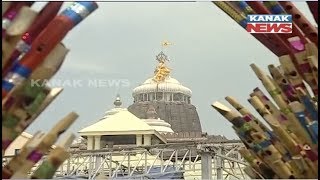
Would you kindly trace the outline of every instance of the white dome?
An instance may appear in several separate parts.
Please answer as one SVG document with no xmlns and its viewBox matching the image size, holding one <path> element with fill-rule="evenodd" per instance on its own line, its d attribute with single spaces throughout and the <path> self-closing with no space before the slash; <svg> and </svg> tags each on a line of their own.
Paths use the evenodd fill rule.
<svg viewBox="0 0 320 180">
<path fill-rule="evenodd" d="M 169 76 L 162 82 L 158 83 L 153 80 L 153 78 L 150 78 L 146 80 L 143 84 L 133 89 L 133 96 L 137 95 L 138 94 L 153 92 L 169 92 L 182 93 L 186 95 L 191 96 L 192 92 L 190 89 L 182 85 L 180 82 L 173 78 Z"/>
<path fill-rule="evenodd" d="M 169 76 L 165 79 L 165 81 L 163 82 L 167 83 L 180 84 L 181 86 L 181 83 L 177 80 Z M 150 78 L 146 80 L 143 84 L 152 84 L 156 83 L 153 78 Z"/>
</svg>

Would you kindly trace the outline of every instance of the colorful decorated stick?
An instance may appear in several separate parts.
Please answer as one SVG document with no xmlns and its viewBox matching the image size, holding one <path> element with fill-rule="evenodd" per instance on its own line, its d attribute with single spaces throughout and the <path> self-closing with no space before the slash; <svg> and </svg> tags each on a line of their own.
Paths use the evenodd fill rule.
<svg viewBox="0 0 320 180">
<path fill-rule="evenodd" d="M 66 159 L 70 157 L 70 155 L 67 150 L 72 143 L 75 138 L 75 134 L 69 134 L 68 136 L 64 138 L 64 140 L 55 146 L 53 150 L 49 153 L 48 157 L 39 166 L 33 174 L 32 173 L 31 179 L 52 179 L 56 171 L 59 167 Z M 13 177 L 18 177 L 22 178 L 22 177 L 26 178 L 29 176 L 15 174 Z"/>
<path fill-rule="evenodd" d="M 222 104 L 218 102 L 214 102 L 211 106 L 217 110 L 217 111 L 238 128 L 243 128 L 246 124 L 248 127 L 246 130 L 250 137 L 251 136 L 253 143 L 259 146 L 259 147 L 256 151 L 258 155 L 258 157 L 261 157 L 266 163 L 270 163 L 271 164 L 276 161 L 281 159 L 282 157 L 278 150 L 273 146 L 271 142 L 267 140 L 265 136 L 263 134 L 256 131 L 250 131 L 249 127 L 247 124 L 243 119 L 234 112 Z M 287 171 L 276 169 L 275 168 L 271 166 L 272 170 L 276 172 L 282 171 L 280 172 L 283 174 L 279 174 L 280 178 L 287 178 L 291 176 L 293 174 L 288 174 Z M 289 168 L 286 164 L 282 163 L 284 169 L 286 170 Z"/>
<path fill-rule="evenodd" d="M 290 152 L 291 156 L 300 156 L 302 151 L 302 146 L 295 141 L 292 137 L 291 134 L 282 128 L 281 126 L 268 111 L 259 100 L 256 96 L 255 96 L 250 99 L 250 102 L 264 118 L 269 124 L 272 128 L 279 139 L 289 152 Z M 295 173 L 295 176 L 302 177 L 300 178 L 305 177 L 305 174 L 297 173 L 303 170 L 300 169 L 296 167 L 298 166 L 294 163 L 292 163 L 290 159 L 287 160 L 290 162 L 291 166 Z M 307 158 L 312 159 L 314 158 L 309 156 Z"/>
<path fill-rule="evenodd" d="M 22 36 L 27 30 L 34 22 L 38 15 L 38 12 L 34 10 L 31 7 L 25 6 L 23 7 L 22 7 L 12 23 L 11 24 L 10 26 L 7 30 L 7 35 L 5 39 L 7 41 L 13 38 L 18 37 L 19 41 L 20 40 Z M 16 44 L 15 45 L 16 47 Z"/>
<path fill-rule="evenodd" d="M 3 15 L 2 18 L 2 39 L 5 38 L 6 32 L 6 31 L 10 26 L 12 22 L 15 18 L 19 12 L 22 7 L 25 6 L 30 6 L 35 2 L 31 1 L 29 2 L 27 1 L 25 2 L 12 2 L 9 7 Z"/>
<path fill-rule="evenodd" d="M 10 169 L 18 169 L 25 161 L 27 157 L 36 146 L 40 143 L 43 138 L 45 134 L 45 133 L 38 131 L 38 132 L 34 134 L 32 138 L 28 140 L 24 146 L 23 146 L 19 152 L 19 154 L 13 157 L 6 166 L 7 168 L 3 168 L 2 171 L 2 176 L 6 178 L 9 178 L 8 173 L 11 173 L 7 171 L 8 167 Z"/>
<path fill-rule="evenodd" d="M 283 34 L 287 39 L 295 50 L 300 51 L 304 50 L 304 44 L 310 42 L 308 39 L 306 39 L 303 33 L 298 26 L 294 23 L 292 25 L 292 33 L 290 34 Z M 281 5 L 276 1 L 264 1 L 263 3 L 268 9 L 272 14 L 287 14 Z"/>
<path fill-rule="evenodd" d="M 31 86 L 35 86 L 37 87 L 29 88 L 34 89 L 45 87 L 46 82 L 58 71 L 64 60 L 66 55 L 69 50 L 61 43 L 56 46 L 54 50 L 50 52 L 50 53 L 46 58 L 42 64 L 36 69 L 34 71 L 31 75 L 28 82 Z M 2 99 L 2 103 L 5 108 L 6 109 L 10 108 L 12 104 L 6 104 L 7 99 L 12 99 L 9 101 L 17 101 L 17 99 L 23 98 L 18 96 L 22 95 L 21 93 L 17 94 L 20 91 L 16 89 L 22 89 L 17 86 L 15 86 L 15 90 L 11 90 L 7 97 Z M 11 96 L 12 96 L 16 97 L 15 98 L 14 100 Z M 35 94 L 39 91 L 36 91 Z M 24 86 L 18 85 L 22 87 Z M 23 85 L 26 86 L 28 85 Z"/>
<path fill-rule="evenodd" d="M 316 56 L 308 56 L 307 59 L 308 62 L 312 68 L 313 78 L 314 84 L 318 84 L 318 76 L 319 78 L 318 73 L 318 58 L 317 60 Z"/>
<path fill-rule="evenodd" d="M 3 112 L 2 143 L 3 145 L 2 154 L 12 141 L 22 133 L 35 119 L 62 90 L 58 88 L 52 90 L 45 86 L 45 82 L 51 78 L 58 70 L 63 62 L 68 51 L 63 44 L 59 43 L 67 33 L 70 30 L 97 8 L 97 4 L 93 2 L 80 2 L 76 3 L 58 16 L 43 30 L 44 26 L 53 18 L 61 6 L 62 2 L 50 2 L 42 11 L 33 25 L 24 35 L 23 39 L 18 44 L 18 48 L 26 48 L 26 50 L 35 37 L 34 43 L 36 46 L 30 50 L 31 56 L 28 52 L 25 58 L 15 64 L 12 71 L 8 74 L 4 73 L 3 84 L 12 84 L 11 88 L 3 89 L 3 95 L 2 104 L 4 107 Z M 47 135 L 37 133 L 3 169 L 2 174 L 4 178 L 28 178 L 28 173 L 31 169 L 51 148 L 53 144 L 58 138 L 74 121 L 77 117 L 77 114 L 71 113 L 57 124 Z M 67 145 L 71 144 L 74 137 L 73 135 L 67 138 L 67 141 L 59 145 L 49 154 L 48 159 L 43 162 L 33 175 L 32 178 L 52 178 L 56 170 L 63 161 L 69 157 L 67 150 Z M 7 30 L 7 38 L 3 40 L 4 47 L 3 51 L 8 52 L 13 49 L 22 32 L 33 20 L 35 13 L 30 8 L 22 7 L 12 24 Z M 23 55 L 24 51 L 16 52 L 12 55 L 10 63 L 18 60 Z M 28 12 L 30 16 L 24 18 Z M 40 33 L 39 37 L 35 38 L 38 33 Z M 11 96 L 5 96 L 7 92 Z M 48 5 L 51 4 L 51 11 Z M 40 82 L 30 82 L 35 81 L 40 80 Z M 55 8 L 52 4 L 56 4 Z"/>
<path fill-rule="evenodd" d="M 22 82 L 29 77 L 32 72 L 36 67 L 42 63 L 45 58 L 53 49 L 64 37 L 68 32 L 85 18 L 96 9 L 99 8 L 95 2 L 75 2 L 72 6 L 68 8 L 50 22 L 50 23 L 40 34 L 35 40 L 30 50 L 12 69 L 5 78 L 2 83 L 2 98 L 4 98 L 11 89 L 16 85 Z"/>
<path fill-rule="evenodd" d="M 242 12 L 246 15 L 251 14 L 255 14 L 255 13 L 251 7 L 244 1 L 236 1 L 232 2 L 229 2 L 235 6 L 232 6 L 236 9 L 237 7 L 238 11 L 238 12 Z"/>
<path fill-rule="evenodd" d="M 263 1 L 263 5 L 264 4 L 266 8 L 268 8 L 269 11 L 274 14 L 286 14 L 285 10 L 282 7 L 277 1 Z"/>
<path fill-rule="evenodd" d="M 21 56 L 29 51 L 31 47 L 31 45 L 34 40 L 56 15 L 60 9 L 63 3 L 64 2 L 48 2 L 48 4 L 42 9 L 33 23 L 24 34 L 19 42 L 18 42 L 15 50 L 11 55 L 9 59 L 7 64 L 3 67 L 3 71 L 2 75 L 4 75 L 8 72 L 11 67 L 20 57 Z"/>
<path fill-rule="evenodd" d="M 308 157 L 306 162 L 309 166 L 312 171 L 313 169 L 313 173 L 314 171 L 317 177 L 318 175 L 318 152 L 313 151 L 309 145 L 304 145 L 303 147 L 303 151 L 306 153 L 302 155 L 306 155 L 304 156 Z"/>
<path fill-rule="evenodd" d="M 301 125 L 308 133 L 309 134 L 311 139 L 312 139 L 314 144 L 317 144 L 318 142 L 317 137 L 314 136 L 313 132 L 310 132 L 308 127 L 311 122 L 307 116 L 305 114 L 305 109 L 303 105 L 297 101 L 289 103 L 289 107 L 290 106 L 292 110 L 295 114 Z"/>
<path fill-rule="evenodd" d="M 309 62 L 311 68 L 313 73 L 313 78 L 311 82 L 312 84 L 314 80 L 317 85 L 318 83 L 318 47 L 313 43 L 307 43 L 305 46 L 306 51 L 305 58 L 304 60 L 308 62 Z"/>
<path fill-rule="evenodd" d="M 28 109 L 31 110 L 31 114 L 26 112 L 27 109 L 23 109 L 19 108 L 13 109 L 12 113 L 6 111 L 4 114 L 2 124 L 3 122 L 2 129 L 2 149 L 3 151 L 22 133 L 42 112 L 62 91 L 64 89 L 60 88 L 54 88 L 49 91 L 49 92 L 45 97 L 45 99 L 39 103 L 38 100 L 34 101 L 33 105 L 31 104 Z M 42 97 L 42 94 L 37 94 L 36 98 L 37 97 Z M 31 95 L 35 93 L 31 91 Z"/>
<path fill-rule="evenodd" d="M 270 167 L 264 163 L 261 159 L 252 153 L 251 152 L 251 151 L 245 148 L 241 148 L 240 147 L 239 152 L 244 159 L 262 176 L 264 177 L 262 178 L 272 179 L 276 178 L 276 175 Z"/>
<path fill-rule="evenodd" d="M 253 64 L 252 68 L 276 103 L 274 104 L 264 95 L 262 91 L 256 88 L 251 95 L 250 102 L 271 127 L 272 130 L 269 143 L 273 146 L 264 146 L 265 149 L 257 146 L 267 142 L 261 133 L 262 129 L 256 124 L 252 124 L 252 117 L 248 123 L 242 121 L 251 112 L 243 111 L 243 107 L 230 96 L 225 99 L 244 116 L 241 121 L 241 116 L 229 112 L 232 111 L 218 102 L 211 105 L 221 114 L 233 124 L 233 128 L 249 150 L 272 168 L 272 171 L 280 178 L 315 178 L 319 175 L 316 169 L 318 167 L 317 142 L 318 132 L 317 97 L 318 91 L 317 87 L 318 83 L 318 51 L 317 46 L 309 40 L 316 42 L 309 36 L 305 37 L 304 32 L 311 31 L 301 28 L 302 23 L 297 21 L 300 17 L 296 15 L 294 18 L 292 34 L 282 34 L 264 35 L 261 42 L 278 56 L 281 64 L 279 69 L 272 65 L 268 67 L 271 74 L 272 78 L 263 72 Z M 287 14 L 278 2 L 251 2 L 214 2 L 218 7 L 224 11 L 243 27 L 246 23 L 244 19 L 244 15 L 251 14 Z M 252 168 L 250 168 L 252 177 L 258 177 L 251 171 L 262 169 L 252 165 L 252 159 L 248 160 Z M 315 100 L 310 94 L 304 83 L 309 84 L 315 95 Z M 230 121 L 232 117 L 237 117 L 235 121 Z M 267 152 L 273 156 L 266 156 Z M 289 1 L 292 5 L 292 9 L 296 8 Z M 308 27 L 306 22 L 304 28 Z M 265 177 L 264 172 L 260 173 Z M 285 154 L 286 149 L 289 153 Z M 256 128 L 256 132 L 252 131 Z"/>
<path fill-rule="evenodd" d="M 283 99 L 279 91 L 264 73 L 264 72 L 259 69 L 255 64 L 250 64 L 251 67 L 264 86 L 280 108 L 281 111 L 286 114 L 290 123 L 289 129 L 300 137 L 304 144 L 312 144 L 312 141 L 309 136 L 307 132 L 301 127 L 299 122 L 293 113 L 288 105 Z"/>
<path fill-rule="evenodd" d="M 290 135 L 286 133 L 286 131 L 282 128 L 280 123 L 274 117 L 263 104 L 257 96 L 254 96 L 247 100 L 250 102 L 250 103 L 256 110 L 266 121 L 271 127 L 274 131 L 273 132 L 278 136 L 280 140 L 287 149 L 288 150 L 292 150 L 296 149 L 297 144 L 296 143 L 290 136 Z M 300 152 L 295 152 L 295 154 L 298 154 Z M 291 148 L 295 147 L 294 148 L 294 149 Z"/>
<path fill-rule="evenodd" d="M 271 130 L 268 128 L 262 123 L 254 116 L 250 113 L 250 111 L 243 106 L 234 98 L 230 96 L 227 96 L 225 99 L 238 111 L 239 111 L 242 116 L 243 114 L 243 118 L 252 126 L 257 130 L 261 132 L 262 133 L 267 133 L 268 136 L 270 136 Z"/>
<path fill-rule="evenodd" d="M 270 140 L 272 143 L 281 154 L 284 161 L 288 161 L 290 158 L 289 152 L 286 146 L 281 142 L 281 137 L 276 133 L 278 132 L 273 132 L 272 131 Z M 260 100 L 255 96 L 249 99 L 248 100 L 258 112 L 263 118 L 266 114 L 272 115 L 271 114 L 266 108 L 265 108 Z M 271 122 L 267 121 L 266 122 L 272 127 L 272 124 L 269 124 Z M 279 125 L 279 122 L 278 123 Z"/>
<path fill-rule="evenodd" d="M 301 101 L 304 105 L 306 107 L 306 111 L 307 111 L 311 118 L 311 120 L 316 121 L 318 121 L 318 111 L 316 105 L 314 103 L 306 93 L 303 89 L 299 88 L 297 88 L 297 92 L 299 96 Z"/>
<path fill-rule="evenodd" d="M 41 141 L 28 155 L 24 164 L 20 165 L 20 167 L 16 169 L 11 169 L 12 167 L 7 166 L 2 169 L 4 170 L 5 168 L 6 174 L 6 178 L 11 178 L 14 173 L 19 172 L 20 175 L 27 174 L 27 173 L 33 166 L 35 164 L 41 159 L 44 154 L 48 152 L 48 151 L 51 147 L 57 140 L 61 134 L 65 132 L 65 130 L 69 128 L 77 118 L 78 116 L 76 113 L 72 112 L 65 117 L 61 120 L 45 135 Z"/>
<path fill-rule="evenodd" d="M 288 98 L 285 94 L 280 87 L 280 85 L 276 83 L 275 79 L 274 79 L 269 75 L 267 75 L 267 77 L 272 84 L 274 85 L 277 90 L 279 90 L 279 92 L 284 101 L 284 102 L 289 103 L 289 99 Z"/>
<path fill-rule="evenodd" d="M 272 165 L 274 170 L 275 168 L 276 173 L 282 178 L 288 179 L 292 179 L 296 178 L 293 174 L 293 173 L 290 167 L 289 169 L 287 164 L 286 164 L 281 160 L 275 160 L 277 161 L 273 161 L 271 167 Z"/>
<path fill-rule="evenodd" d="M 304 33 L 308 38 L 318 46 L 318 31 L 305 17 L 294 5 L 292 2 L 286 1 L 279 1 L 279 2 L 288 14 L 292 14 L 293 20 Z"/>
<path fill-rule="evenodd" d="M 243 170 L 246 174 L 247 175 L 252 179 L 263 179 L 262 175 L 261 175 L 255 170 L 250 166 L 246 166 Z"/>
<path fill-rule="evenodd" d="M 292 86 L 291 85 L 287 79 L 283 74 L 281 74 L 280 70 L 273 65 L 269 65 L 268 68 L 270 73 L 275 81 L 284 93 L 288 100 L 292 102 L 295 101 L 299 100 L 298 94 L 297 93 L 294 87 Z"/>
<path fill-rule="evenodd" d="M 246 140 L 249 145 L 253 145 L 255 141 L 251 134 L 251 132 L 258 132 L 260 131 L 253 129 L 255 128 L 250 125 L 252 124 L 247 122 L 234 111 L 233 111 L 224 105 L 218 102 L 214 102 L 212 105 L 213 108 L 217 110 L 217 111 L 234 125 L 237 131 L 242 134 L 241 136 Z M 268 141 L 268 137 L 264 134 L 260 133 L 260 135 L 264 141 L 265 140 Z"/>
<path fill-rule="evenodd" d="M 310 10 L 311 11 L 314 18 L 317 23 L 318 23 L 318 1 L 307 1 L 308 6 Z"/>
<path fill-rule="evenodd" d="M 38 14 L 38 12 L 29 7 L 25 6 L 20 9 L 20 13 L 16 16 L 15 20 L 11 23 L 10 27 L 7 29 L 6 33 L 7 33 L 6 37 L 2 41 L 2 69 L 4 68 L 7 63 L 9 58 L 16 48 L 17 44 L 22 37 L 23 33 L 27 32 L 26 31 L 32 24 L 36 18 Z"/>
<path fill-rule="evenodd" d="M 245 29 L 246 29 L 246 17 L 242 14 L 238 13 L 237 11 L 233 9 L 231 5 L 225 2 L 219 1 L 214 1 L 213 3 L 216 5 L 227 14 L 234 20 L 242 27 Z M 271 42 L 272 41 L 268 39 L 268 37 L 262 34 L 250 34 L 253 36 L 258 40 L 272 52 L 278 56 L 284 55 L 288 53 L 287 52 L 286 49 L 282 47 L 282 44 L 277 41 Z"/>
<path fill-rule="evenodd" d="M 42 84 L 43 84 L 44 81 L 47 81 L 51 79 L 60 68 L 66 57 L 69 51 L 69 49 L 65 47 L 62 43 L 59 43 L 54 49 L 46 58 L 43 63 L 36 68 L 31 75 L 30 78 L 31 79 Z"/>
<path fill-rule="evenodd" d="M 302 33 L 298 33 L 297 30 L 297 29 L 293 23 L 293 28 L 292 33 L 288 34 L 268 34 L 268 37 L 273 39 L 273 42 L 277 40 L 284 46 L 287 52 L 286 54 L 292 54 L 290 53 L 296 52 L 293 50 L 304 50 L 304 48 L 303 43 L 305 43 L 306 42 L 304 37 Z M 250 6 L 256 13 L 257 14 L 271 14 L 271 13 L 261 2 L 253 1 L 249 1 L 247 2 Z M 289 38 L 296 37 L 296 36 L 300 37 L 300 38 L 303 42 L 294 42 L 292 45 L 288 40 Z M 294 49 L 290 48 L 293 47 L 294 47 Z M 286 55 L 285 54 L 281 54 L 284 55 Z"/>
<path fill-rule="evenodd" d="M 259 88 L 256 88 L 252 91 L 254 92 L 250 94 L 251 97 L 256 96 L 258 97 L 263 104 L 266 109 L 277 119 L 279 123 L 283 125 L 284 127 L 288 128 L 288 123 L 289 123 L 288 119 L 283 112 L 280 111 L 276 106 Z"/>
<path fill-rule="evenodd" d="M 315 179 L 313 178 L 317 177 L 317 173 L 313 171 L 313 168 L 309 166 L 309 165 L 305 159 L 300 155 L 298 156 L 294 156 L 292 157 L 292 161 L 297 165 L 297 169 L 298 169 L 302 170 L 299 172 L 305 176 L 300 179 Z"/>
<path fill-rule="evenodd" d="M 300 149 L 298 145 L 290 136 L 285 130 L 281 128 L 281 126 L 278 121 L 275 120 L 271 114 L 264 106 L 260 100 L 255 96 L 251 98 L 249 102 L 254 106 L 261 116 L 262 116 L 266 119 L 268 123 L 272 128 L 283 144 L 285 145 L 287 149 L 289 149 L 291 154 L 295 155 L 299 155 L 300 153 Z M 291 165 L 292 170 L 293 170 L 295 178 L 296 177 L 306 177 L 306 175 L 304 174 L 299 173 L 300 171 L 295 164 L 290 161 L 292 160 L 288 160 L 288 161 Z"/>
<path fill-rule="evenodd" d="M 307 56 L 316 56 L 314 57 L 318 58 L 318 47 L 313 43 L 309 43 L 305 44 Z"/>
<path fill-rule="evenodd" d="M 309 130 L 309 131 L 313 134 L 314 138 L 315 136 L 318 142 L 318 121 L 314 121 L 312 122 L 307 126 Z"/>
<path fill-rule="evenodd" d="M 288 55 L 288 53 L 296 67 L 297 65 L 298 67 L 297 71 L 298 69 L 299 74 L 303 75 L 305 73 L 305 69 L 304 66 L 298 66 L 299 65 L 297 61 L 302 61 L 301 57 L 297 56 L 299 59 L 297 60 L 295 56 L 294 58 L 294 53 L 297 52 L 304 51 L 304 43 L 305 43 L 309 42 L 305 39 L 303 34 L 295 24 L 293 24 L 293 31 L 292 35 L 288 34 L 266 34 L 264 35 L 268 38 L 262 38 L 262 43 L 272 51 L 278 56 L 281 56 Z M 230 16 L 234 19 L 239 23 L 241 19 L 241 24 L 242 26 L 246 25 L 246 22 L 243 15 L 236 11 L 233 7 L 231 2 L 222 3 L 218 2 L 214 2 L 215 4 L 223 10 Z M 262 14 L 270 14 L 270 11 L 259 2 L 249 1 L 248 4 L 252 7 L 254 11 L 250 11 L 251 13 L 254 12 Z M 266 42 L 270 42 L 276 45 L 278 47 L 267 45 L 268 43 Z M 296 43 L 301 40 L 303 40 L 303 42 Z M 296 38 L 294 37 L 299 37 L 299 39 L 295 40 Z M 296 47 L 293 49 L 290 47 L 291 46 Z M 290 39 L 290 38 L 294 38 L 295 39 Z"/>
<path fill-rule="evenodd" d="M 296 52 L 295 56 L 297 60 L 297 64 L 299 69 L 302 74 L 303 79 L 306 81 L 311 88 L 314 95 L 315 96 L 317 97 L 318 95 L 318 84 L 316 79 L 319 78 L 314 76 L 314 70 L 312 69 L 314 65 L 310 64 L 311 63 L 308 59 L 307 52 L 305 51 L 297 53 Z"/>
<path fill-rule="evenodd" d="M 10 6 L 12 2 L 6 1 L 2 1 L 1 5 L 2 3 L 2 17 L 6 11 L 7 11 Z"/>
<path fill-rule="evenodd" d="M 287 53 L 286 54 L 289 54 L 298 71 L 302 76 L 308 83 L 313 83 L 312 79 L 310 79 L 309 70 L 310 69 L 311 69 L 310 65 L 303 62 L 304 58 L 305 49 L 304 44 L 309 42 L 304 38 L 304 37 L 303 33 L 299 31 L 299 28 L 295 25 L 297 24 L 293 23 L 293 30 L 292 35 L 290 34 L 270 34 L 270 39 L 271 37 L 273 42 L 277 41 L 281 42 L 282 46 L 286 49 Z M 271 14 L 269 10 L 265 7 L 264 7 L 262 3 L 253 1 L 248 2 L 248 3 L 257 13 L 262 14 Z M 290 46 L 294 47 L 295 48 L 290 48 Z M 302 40 L 302 42 L 299 41 Z M 299 37 L 298 39 L 296 38 Z"/>
<path fill-rule="evenodd" d="M 284 74 L 288 79 L 288 80 L 290 83 L 294 88 L 298 88 L 299 87 L 303 89 L 307 92 L 308 92 L 306 87 L 303 82 L 303 78 L 300 75 L 298 71 L 292 61 L 290 56 L 288 55 L 283 56 L 279 57 L 279 61 L 284 72 Z"/>
<path fill-rule="evenodd" d="M 305 37 L 303 33 L 302 33 L 297 25 L 293 23 L 292 26 L 292 33 L 286 34 L 278 34 L 282 39 L 285 43 L 291 42 L 288 44 L 292 45 L 289 47 L 293 47 L 294 50 L 300 51 L 304 50 L 304 44 L 308 42 L 309 42 Z M 263 4 L 254 2 L 248 2 L 255 8 L 253 9 L 258 9 L 257 13 L 253 13 L 256 14 L 286 14 L 286 13 L 279 3 L 275 1 L 271 2 L 267 1 L 264 1 Z M 264 5 L 265 7 L 262 6 Z"/>
<path fill-rule="evenodd" d="M 303 44 L 308 41 L 306 41 L 303 34 L 295 28 L 293 28 L 293 32 L 290 34 L 280 34 L 276 35 L 272 34 L 264 34 L 264 35 L 267 39 L 262 40 L 265 42 L 271 40 L 271 43 L 278 43 L 278 47 L 272 47 L 272 49 L 268 48 L 272 51 L 275 48 L 282 48 L 284 52 L 280 54 L 277 54 L 278 56 L 283 55 L 290 52 L 290 48 L 289 50 L 288 47 L 292 46 L 300 50 L 304 50 L 304 46 Z M 252 1 L 247 3 L 242 1 L 239 2 L 227 2 L 227 4 L 232 4 L 235 9 L 239 9 L 238 12 L 243 12 L 246 16 L 250 14 L 259 14 L 257 13 L 266 14 L 270 14 L 270 13 L 267 9 L 263 7 L 261 3 L 257 3 L 253 5 L 256 9 L 252 9 L 248 4 L 248 3 L 252 5 Z M 295 36 L 299 37 L 298 41 L 299 42 L 295 41 L 291 43 L 288 43 L 288 39 L 292 37 L 297 37 Z M 302 43 L 300 40 L 301 38 L 303 41 Z M 283 47 L 279 47 L 279 45 L 282 45 Z M 258 8 L 258 10 L 256 6 L 260 6 Z M 279 42 L 275 42 L 276 39 Z M 285 46 L 289 46 L 287 47 L 283 49 Z"/>
</svg>

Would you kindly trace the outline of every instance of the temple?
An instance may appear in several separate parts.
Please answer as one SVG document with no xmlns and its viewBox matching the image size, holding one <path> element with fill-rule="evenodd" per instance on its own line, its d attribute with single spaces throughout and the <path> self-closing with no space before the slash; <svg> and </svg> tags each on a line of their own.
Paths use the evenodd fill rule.
<svg viewBox="0 0 320 180">
<path fill-rule="evenodd" d="M 200 121 L 196 108 L 191 102 L 192 91 L 188 88 L 184 86 L 177 80 L 170 76 L 171 69 L 167 65 L 169 59 L 162 50 L 156 57 L 158 64 L 154 71 L 154 75 L 148 78 L 144 83 L 133 89 L 133 104 L 126 108 L 122 106 L 120 95 L 117 96 L 114 102 L 114 108 L 106 111 L 104 116 L 95 123 L 79 131 L 79 135 L 86 139 L 86 150 L 95 150 L 104 149 L 109 147 L 134 146 L 146 146 L 170 143 L 216 140 L 227 140 L 222 136 L 210 136 L 202 132 Z"/>
<path fill-rule="evenodd" d="M 171 127 L 174 132 L 202 132 L 201 126 L 198 114 L 195 106 L 191 102 L 192 91 L 188 88 L 184 86 L 177 80 L 170 76 L 170 70 L 167 66 L 167 62 L 169 61 L 168 57 L 161 51 L 156 57 L 156 59 L 159 63 L 154 72 L 154 76 L 149 78 L 143 83 L 139 86 L 133 89 L 132 95 L 134 100 L 132 105 L 128 106 L 128 110 L 136 116 L 141 119 L 147 119 L 147 112 L 149 107 L 153 106 L 158 115 L 159 118 L 169 123 Z"/>
</svg>

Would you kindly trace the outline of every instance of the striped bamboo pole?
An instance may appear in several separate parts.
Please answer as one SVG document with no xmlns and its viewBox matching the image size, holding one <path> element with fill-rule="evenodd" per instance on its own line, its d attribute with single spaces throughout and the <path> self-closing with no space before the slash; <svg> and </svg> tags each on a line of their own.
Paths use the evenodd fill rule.
<svg viewBox="0 0 320 180">
<path fill-rule="evenodd" d="M 20 175 L 22 175 L 27 174 L 30 169 L 34 166 L 51 147 L 57 140 L 60 135 L 73 124 L 73 122 L 77 119 L 78 115 L 76 113 L 72 112 L 58 122 L 43 138 L 38 141 L 37 145 L 33 148 L 24 161 L 24 163 L 17 167 L 8 165 L 4 167 L 3 168 L 3 174 L 4 178 L 10 178 L 16 173 L 18 173 L 17 178 L 21 178 Z M 22 159 L 21 155 L 19 153 L 16 157 L 16 159 Z"/>
<path fill-rule="evenodd" d="M 288 14 L 292 14 L 293 20 L 304 33 L 310 40 L 318 46 L 318 31 L 306 18 L 294 5 L 292 2 L 288 1 L 279 1 L 279 2 Z"/>
<path fill-rule="evenodd" d="M 244 143 L 245 148 L 240 151 L 241 155 L 248 161 L 250 165 L 247 171 L 251 177 L 260 178 L 256 175 L 260 174 L 264 178 L 288 178 L 313 179 L 318 177 L 318 147 L 318 108 L 317 104 L 318 98 L 317 80 L 318 76 L 318 51 L 317 46 L 310 36 L 305 37 L 304 33 L 312 32 L 312 28 L 308 30 L 301 28 L 302 19 L 296 15 L 293 24 L 293 33 L 286 35 L 264 35 L 264 37 L 270 37 L 268 43 L 284 46 L 276 51 L 271 50 L 278 56 L 281 65 L 277 67 L 271 64 L 268 67 L 271 76 L 268 75 L 254 64 L 250 64 L 254 72 L 272 98 L 271 101 L 259 88 L 255 88 L 248 101 L 263 118 L 271 128 L 266 129 L 259 125 L 261 122 L 251 112 L 229 95 L 225 99 L 242 115 L 239 115 L 222 104 L 218 102 L 213 103 L 211 106 L 233 124 L 232 126 L 236 133 Z M 251 2 L 213 2 L 243 27 L 245 23 L 244 16 L 250 14 L 284 14 L 288 13 L 288 6 L 282 5 L 289 2 Z M 271 169 L 268 174 L 264 169 L 256 164 L 264 164 Z M 293 5 L 293 12 L 297 12 Z M 307 89 L 311 87 L 312 92 Z M 271 44 L 270 48 L 274 48 Z"/>
<path fill-rule="evenodd" d="M 19 41 L 15 49 L 8 60 L 3 60 L 7 62 L 2 69 L 2 76 L 6 75 L 14 63 L 20 59 L 26 53 L 31 49 L 31 45 L 33 41 L 49 23 L 56 15 L 60 9 L 63 3 L 64 2 L 48 2 L 48 4 L 42 9 L 33 22 L 32 25 L 28 28 Z"/>
<path fill-rule="evenodd" d="M 310 10 L 311 11 L 314 18 L 317 23 L 318 23 L 318 1 L 307 1 L 308 6 Z"/>
<path fill-rule="evenodd" d="M 246 18 L 244 14 L 242 12 L 242 14 L 233 9 L 231 5 L 227 4 L 226 2 L 218 1 L 214 1 L 213 3 L 227 14 L 242 27 L 245 29 L 246 29 Z M 271 40 L 266 36 L 262 34 L 250 34 L 253 36 L 261 43 L 265 46 L 272 52 L 278 56 L 284 55 L 288 53 L 287 52 L 278 41 L 275 41 L 271 42 Z"/>
</svg>

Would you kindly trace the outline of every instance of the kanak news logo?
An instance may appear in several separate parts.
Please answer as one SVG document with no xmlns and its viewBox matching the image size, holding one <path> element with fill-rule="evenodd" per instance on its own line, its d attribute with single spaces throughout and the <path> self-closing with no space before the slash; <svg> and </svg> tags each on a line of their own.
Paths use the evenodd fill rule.
<svg viewBox="0 0 320 180">
<path fill-rule="evenodd" d="M 247 32 L 252 33 L 292 33 L 292 15 L 248 15 L 247 18 L 247 26 L 246 28 Z"/>
</svg>

